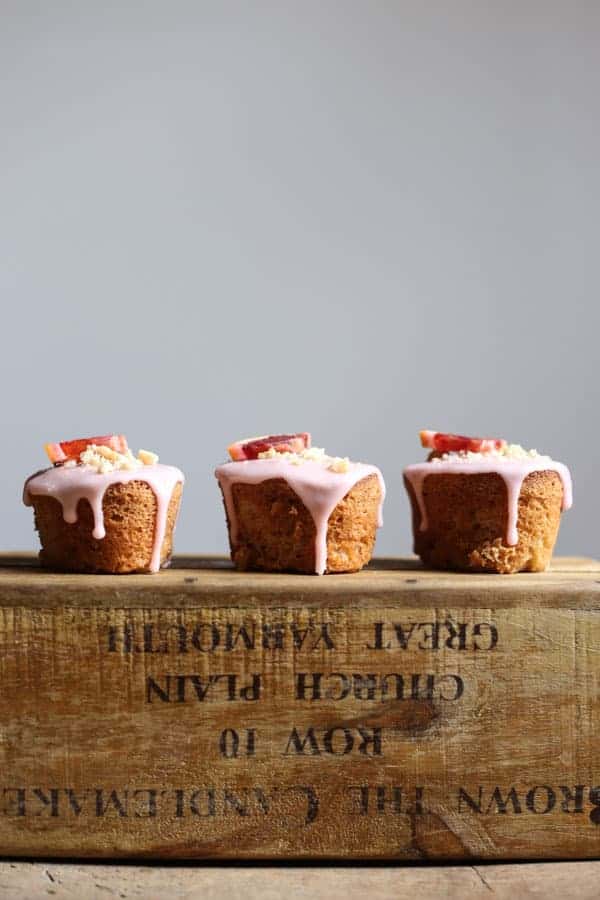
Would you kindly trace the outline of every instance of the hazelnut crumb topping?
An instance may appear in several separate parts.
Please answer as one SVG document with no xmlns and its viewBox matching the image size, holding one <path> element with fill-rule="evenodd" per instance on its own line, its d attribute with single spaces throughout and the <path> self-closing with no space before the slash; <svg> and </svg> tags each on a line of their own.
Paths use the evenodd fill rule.
<svg viewBox="0 0 600 900">
<path fill-rule="evenodd" d="M 118 470 L 134 470 L 149 465 L 155 465 L 158 461 L 158 455 L 150 451 L 140 450 L 136 458 L 129 448 L 125 453 L 120 453 L 106 446 L 91 444 L 80 454 L 80 463 L 73 461 L 65 463 L 65 467 L 70 467 L 81 464 L 86 467 L 93 469 L 100 474 L 105 474 Z"/>
<path fill-rule="evenodd" d="M 271 460 L 276 459 L 288 461 L 292 465 L 300 466 L 307 462 L 314 462 L 318 463 L 329 470 L 336 473 L 344 473 L 349 471 L 351 463 L 348 457 L 333 457 L 326 454 L 324 448 L 312 447 L 297 453 L 287 452 L 279 453 L 273 448 L 258 454 L 258 459 Z"/>
<path fill-rule="evenodd" d="M 447 452 L 431 458 L 430 463 L 440 463 L 448 461 L 460 461 L 476 463 L 486 459 L 495 459 L 501 462 L 509 460 L 528 460 L 532 459 L 542 461 L 550 460 L 550 457 L 541 454 L 535 449 L 528 450 L 517 444 L 508 444 L 502 448 L 483 452 L 460 451 Z"/>
</svg>

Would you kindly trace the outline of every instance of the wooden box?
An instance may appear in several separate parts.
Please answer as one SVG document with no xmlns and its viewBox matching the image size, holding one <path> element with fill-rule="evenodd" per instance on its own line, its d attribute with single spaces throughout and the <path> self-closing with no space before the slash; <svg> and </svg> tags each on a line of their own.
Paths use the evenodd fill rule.
<svg viewBox="0 0 600 900">
<path fill-rule="evenodd" d="M 179 558 L 171 569 L 156 576 L 69 576 L 42 572 L 30 556 L 0 558 L 0 846 L 4 855 L 185 858 L 312 858 L 477 859 L 594 857 L 600 853 L 600 563 L 579 559 L 557 559 L 548 574 L 484 576 L 430 572 L 407 560 L 380 560 L 359 575 L 318 577 L 234 573 L 223 559 Z"/>
</svg>

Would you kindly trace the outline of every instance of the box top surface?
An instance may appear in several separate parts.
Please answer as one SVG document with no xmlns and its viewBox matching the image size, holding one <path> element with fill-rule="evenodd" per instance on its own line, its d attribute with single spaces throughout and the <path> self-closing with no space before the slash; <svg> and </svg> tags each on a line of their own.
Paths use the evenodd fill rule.
<svg viewBox="0 0 600 900">
<path fill-rule="evenodd" d="M 377 558 L 362 572 L 348 575 L 316 576 L 236 572 L 225 557 L 176 556 L 171 567 L 155 575 L 79 575 L 50 572 L 40 568 L 35 554 L 0 554 L 0 607 L 26 606 L 47 608 L 68 606 L 83 607 L 155 608 L 192 607 L 337 607 L 349 605 L 364 607 L 386 604 L 400 608 L 426 605 L 509 608 L 523 606 L 533 607 L 600 608 L 600 562 L 592 559 L 569 557 L 555 558 L 548 572 L 499 576 L 442 572 L 426 569 L 414 558 Z"/>
</svg>

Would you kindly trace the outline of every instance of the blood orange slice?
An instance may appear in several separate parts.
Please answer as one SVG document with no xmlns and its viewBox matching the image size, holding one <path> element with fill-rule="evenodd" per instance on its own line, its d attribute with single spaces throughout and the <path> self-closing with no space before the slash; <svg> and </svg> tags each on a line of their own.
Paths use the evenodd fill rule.
<svg viewBox="0 0 600 900">
<path fill-rule="evenodd" d="M 279 453 L 289 452 L 298 453 L 311 447 L 311 435 L 307 433 L 297 433 L 293 434 L 280 434 L 249 438 L 234 442 L 227 449 L 232 460 L 237 461 L 257 459 L 259 454 L 272 449 Z"/>
<path fill-rule="evenodd" d="M 108 447 L 120 453 L 125 453 L 128 449 L 127 441 L 124 435 L 112 435 L 97 436 L 77 439 L 56 443 L 49 443 L 43 446 L 50 460 L 54 464 L 64 463 L 69 460 L 74 460 L 78 461 L 81 453 L 91 444 L 99 445 Z"/>
<path fill-rule="evenodd" d="M 448 433 L 442 433 L 424 429 L 420 434 L 422 446 L 441 453 L 466 451 L 483 453 L 501 449 L 506 446 L 506 441 L 502 439 L 473 437 Z"/>
</svg>

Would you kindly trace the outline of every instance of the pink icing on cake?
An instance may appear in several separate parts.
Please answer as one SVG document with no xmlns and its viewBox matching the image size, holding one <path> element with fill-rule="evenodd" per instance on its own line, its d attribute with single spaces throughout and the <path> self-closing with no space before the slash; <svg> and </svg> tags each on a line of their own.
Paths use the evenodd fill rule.
<svg viewBox="0 0 600 900">
<path fill-rule="evenodd" d="M 216 468 L 215 474 L 222 489 L 230 528 L 230 535 L 232 546 L 237 542 L 238 526 L 232 496 L 232 485 L 236 483 L 257 484 L 270 479 L 284 479 L 309 511 L 315 524 L 315 572 L 323 575 L 327 567 L 327 530 L 329 517 L 337 505 L 358 482 L 370 475 L 376 475 L 379 480 L 381 495 L 378 517 L 378 527 L 382 526 L 382 508 L 385 495 L 385 486 L 382 475 L 377 467 L 361 463 L 350 463 L 347 471 L 335 472 L 319 462 L 307 460 L 296 466 L 284 458 L 259 459 L 240 462 L 228 462 Z"/>
<path fill-rule="evenodd" d="M 168 508 L 174 487 L 179 482 L 184 483 L 183 473 L 178 468 L 157 463 L 130 470 L 119 469 L 105 473 L 99 473 L 93 469 L 80 465 L 71 467 L 59 466 L 50 468 L 30 477 L 25 483 L 23 497 L 24 504 L 31 507 L 33 495 L 49 496 L 59 501 L 62 507 L 64 521 L 70 524 L 77 522 L 77 506 L 81 499 L 87 500 L 92 510 L 94 522 L 93 537 L 99 541 L 105 537 L 103 510 L 103 498 L 108 487 L 113 484 L 140 481 L 148 484 L 155 495 L 157 504 L 152 556 L 150 566 L 152 573 L 160 569 L 160 555 L 166 529 Z"/>
<path fill-rule="evenodd" d="M 554 471 L 560 476 L 563 487 L 562 510 L 570 509 L 572 502 L 572 484 L 570 472 L 564 464 L 552 460 L 547 457 L 533 457 L 521 459 L 505 458 L 491 455 L 481 454 L 479 459 L 465 459 L 458 455 L 445 459 L 438 459 L 408 466 L 404 471 L 404 475 L 413 488 L 420 513 L 420 531 L 425 532 L 428 527 L 428 519 L 423 494 L 423 488 L 426 478 L 438 474 L 460 474 L 465 475 L 488 474 L 497 474 L 503 479 L 507 489 L 507 518 L 506 541 L 509 546 L 515 546 L 518 542 L 518 502 L 523 481 L 531 472 L 546 471 Z"/>
</svg>

